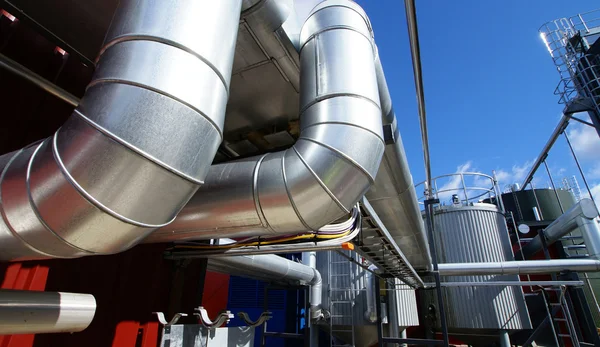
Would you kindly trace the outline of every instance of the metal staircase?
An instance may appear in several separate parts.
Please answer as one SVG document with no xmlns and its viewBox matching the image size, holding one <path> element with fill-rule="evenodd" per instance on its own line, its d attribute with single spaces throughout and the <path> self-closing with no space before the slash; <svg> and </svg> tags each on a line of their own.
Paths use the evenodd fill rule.
<svg viewBox="0 0 600 347">
<path fill-rule="evenodd" d="M 354 308 L 356 292 L 356 288 L 354 288 L 355 279 L 354 264 L 338 255 L 333 251 L 328 251 L 328 280 L 329 304 L 330 316 L 329 320 L 330 336 L 330 346 L 348 346 L 355 347 L 354 314 Z M 346 337 L 349 343 L 343 344 L 339 344 L 338 339 L 335 337 L 340 335 Z M 344 250 L 343 252 L 347 257 L 352 257 L 351 251 Z"/>
<path fill-rule="evenodd" d="M 559 103 L 565 104 L 564 114 L 568 115 L 578 112 L 588 111 L 593 122 L 600 133 L 600 55 L 597 51 L 600 47 L 600 41 L 596 40 L 600 30 L 600 10 L 595 10 L 568 18 L 561 18 L 544 24 L 540 29 L 540 34 L 545 43 L 560 76 L 560 81 L 554 93 L 559 96 Z"/>
</svg>

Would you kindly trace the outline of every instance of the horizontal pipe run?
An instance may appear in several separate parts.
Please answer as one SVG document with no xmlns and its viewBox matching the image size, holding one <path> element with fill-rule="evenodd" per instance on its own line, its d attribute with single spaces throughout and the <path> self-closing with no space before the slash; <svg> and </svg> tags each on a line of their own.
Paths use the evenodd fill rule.
<svg viewBox="0 0 600 347">
<path fill-rule="evenodd" d="M 521 287 L 528 286 L 583 286 L 585 282 L 581 281 L 503 281 L 481 282 L 474 282 L 442 282 L 440 287 L 479 287 L 502 286 L 517 286 Z M 431 282 L 426 284 L 428 288 L 435 288 L 435 283 Z"/>
<path fill-rule="evenodd" d="M 87 328 L 92 321 L 96 308 L 96 302 L 94 296 L 87 294 L 9 290 L 0 290 L 0 335 L 50 333 L 79 332 Z"/>
<path fill-rule="evenodd" d="M 322 280 L 320 272 L 313 266 L 316 266 L 315 260 L 310 260 L 307 265 L 293 261 L 277 255 L 271 254 L 269 255 L 250 255 L 216 258 L 210 258 L 208 264 L 208 269 L 214 271 L 258 279 L 279 282 L 297 282 L 302 285 L 309 285 L 311 288 L 310 295 L 311 317 L 315 321 L 322 317 L 321 305 L 322 297 Z M 235 241 L 228 239 L 220 239 L 226 243 L 230 243 Z"/>
<path fill-rule="evenodd" d="M 80 99 L 37 74 L 2 54 L 0 54 L 0 67 L 1 67 L 21 77 L 58 98 L 66 102 L 74 107 L 78 106 Z"/>
<path fill-rule="evenodd" d="M 519 261 L 497 262 L 463 263 L 449 263 L 439 264 L 439 274 L 442 276 L 471 276 L 494 275 L 506 275 L 545 274 L 556 273 L 564 271 L 583 272 L 600 272 L 600 260 L 576 259 L 558 259 L 556 260 L 539 260 Z"/>
</svg>

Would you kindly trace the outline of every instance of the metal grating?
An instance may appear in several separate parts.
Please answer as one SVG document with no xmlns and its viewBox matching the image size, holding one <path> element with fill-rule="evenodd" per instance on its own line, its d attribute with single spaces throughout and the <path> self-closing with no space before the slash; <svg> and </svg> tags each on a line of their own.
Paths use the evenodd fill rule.
<svg viewBox="0 0 600 347">
<path fill-rule="evenodd" d="M 360 237 L 358 242 L 355 242 L 356 247 L 356 251 L 374 264 L 386 274 L 397 278 L 413 288 L 417 288 L 424 287 L 424 283 L 410 264 L 377 215 L 366 198 L 363 198 L 361 202 L 361 210 L 363 223 Z"/>
</svg>

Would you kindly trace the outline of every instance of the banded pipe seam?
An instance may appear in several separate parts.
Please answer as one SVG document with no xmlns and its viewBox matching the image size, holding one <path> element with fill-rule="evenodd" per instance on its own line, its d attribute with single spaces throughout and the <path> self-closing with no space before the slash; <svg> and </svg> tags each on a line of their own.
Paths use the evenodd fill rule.
<svg viewBox="0 0 600 347">
<path fill-rule="evenodd" d="M 300 107 L 301 134 L 294 146 L 284 151 L 238 161 L 216 165 L 210 168 L 205 184 L 192 199 L 172 224 L 149 236 L 149 242 L 165 242 L 179 240 L 285 234 L 315 230 L 347 214 L 373 183 L 384 151 L 380 103 L 375 66 L 375 47 L 370 23 L 365 13 L 356 3 L 345 0 L 331 0 L 320 3 L 312 10 L 301 31 L 301 78 Z"/>
<path fill-rule="evenodd" d="M 241 9 L 241 0 L 221 1 L 197 0 L 121 0 L 97 62 L 97 68 L 82 100 L 69 119 L 53 136 L 39 143 L 0 157 L 0 192 L 2 221 L 0 225 L 0 260 L 22 260 L 38 258 L 70 258 L 88 255 L 116 253 L 130 248 L 153 231 L 170 223 L 193 195 L 204 180 L 222 137 L 222 131 Z"/>
</svg>

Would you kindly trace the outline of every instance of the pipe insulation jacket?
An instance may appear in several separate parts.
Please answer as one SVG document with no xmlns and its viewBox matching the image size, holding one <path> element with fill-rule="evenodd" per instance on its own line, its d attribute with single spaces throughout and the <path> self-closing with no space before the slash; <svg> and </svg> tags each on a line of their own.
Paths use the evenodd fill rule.
<svg viewBox="0 0 600 347">
<path fill-rule="evenodd" d="M 96 302 L 94 296 L 87 294 L 10 290 L 0 290 L 0 335 L 72 332 L 78 332 L 87 328 L 93 319 L 96 308 Z"/>
<path fill-rule="evenodd" d="M 205 183 L 173 223 L 150 235 L 149 242 L 167 242 L 176 240 L 287 234 L 318 229 L 347 214 L 374 182 L 384 150 L 380 104 L 375 65 L 375 47 L 370 23 L 365 13 L 356 3 L 345 0 L 324 1 L 312 10 L 301 31 L 300 70 L 301 87 L 300 94 L 300 137 L 291 149 L 242 160 L 211 166 Z"/>
<path fill-rule="evenodd" d="M 70 258 L 88 255 L 116 253 L 130 248 L 156 229 L 168 225 L 203 183 L 222 137 L 222 132 L 241 9 L 241 0 L 220 1 L 198 0 L 165 0 L 157 1 L 121 0 L 97 61 L 96 71 L 80 103 L 66 123 L 51 138 L 0 157 L 0 193 L 2 220 L 0 224 L 0 260 L 20 260 L 40 258 Z"/>
<path fill-rule="evenodd" d="M 545 274 L 558 273 L 563 271 L 582 272 L 600 272 L 600 260 L 578 259 L 558 259 L 554 260 L 538 260 L 495 262 L 465 263 L 447 263 L 439 264 L 439 274 L 442 276 L 469 276 L 492 275 L 508 275 Z"/>
<path fill-rule="evenodd" d="M 600 254 L 600 229 L 597 218 L 598 212 L 592 200 L 588 198 L 584 198 L 551 223 L 549 226 L 544 229 L 544 235 L 547 245 L 551 245 L 562 237 L 578 228 L 583 236 L 586 247 L 591 258 L 597 258 Z M 531 240 L 528 244 L 523 247 L 524 254 L 532 254 L 542 249 L 543 245 L 539 234 Z"/>
<path fill-rule="evenodd" d="M 210 258 L 208 262 L 208 270 L 232 274 L 262 280 L 280 282 L 297 283 L 310 286 L 310 295 L 311 319 L 316 320 L 322 318 L 322 313 L 321 306 L 323 285 L 320 272 L 312 264 L 308 265 L 296 262 L 277 255 L 246 255 L 242 256 L 238 256 L 214 258 Z M 225 238 L 225 244 L 233 241 Z"/>
</svg>

